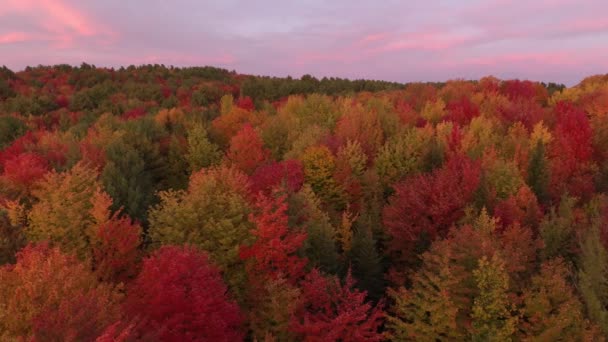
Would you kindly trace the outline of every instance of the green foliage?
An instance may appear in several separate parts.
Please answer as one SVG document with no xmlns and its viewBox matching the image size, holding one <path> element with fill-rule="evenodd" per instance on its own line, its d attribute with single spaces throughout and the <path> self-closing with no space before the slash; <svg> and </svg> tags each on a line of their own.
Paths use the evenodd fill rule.
<svg viewBox="0 0 608 342">
<path fill-rule="evenodd" d="M 545 204 L 549 199 L 549 194 L 548 190 L 550 181 L 549 167 L 547 158 L 545 154 L 545 145 L 539 140 L 533 150 L 531 156 L 528 168 L 528 184 L 533 191 L 540 202 Z"/>
<path fill-rule="evenodd" d="M 200 124 L 195 124 L 187 133 L 188 151 L 185 157 L 188 163 L 190 172 L 195 172 L 203 168 L 206 168 L 218 164 L 222 156 L 218 146 L 210 142 L 208 138 L 206 129 Z"/>
<path fill-rule="evenodd" d="M 16 117 L 10 116 L 0 116 L 0 150 L 8 146 L 11 142 L 25 133 L 26 127 L 23 121 Z"/>
<path fill-rule="evenodd" d="M 334 239 L 335 233 L 335 229 L 331 224 L 328 215 L 322 210 L 320 201 L 313 191 L 309 186 L 305 185 L 299 192 L 290 197 L 288 214 L 292 225 L 300 221 L 304 221 L 304 228 L 307 234 L 307 238 L 303 247 L 303 253 L 309 261 L 310 267 L 316 267 L 327 273 L 334 274 L 338 273 L 341 269 L 341 265 L 336 245 Z"/>
<path fill-rule="evenodd" d="M 569 261 L 573 261 L 576 246 L 574 238 L 575 228 L 574 207 L 577 201 L 575 198 L 564 196 L 557 208 L 553 208 L 540 224 L 539 231 L 544 243 L 544 247 L 541 253 L 542 257 L 546 260 L 560 256 Z"/>
<path fill-rule="evenodd" d="M 586 306 L 588 315 L 594 322 L 598 324 L 604 334 L 608 334 L 608 253 L 605 247 L 601 242 L 599 229 L 600 223 L 596 221 L 586 233 L 581 243 L 581 252 L 579 274 L 579 286 L 581 294 Z"/>
</svg>

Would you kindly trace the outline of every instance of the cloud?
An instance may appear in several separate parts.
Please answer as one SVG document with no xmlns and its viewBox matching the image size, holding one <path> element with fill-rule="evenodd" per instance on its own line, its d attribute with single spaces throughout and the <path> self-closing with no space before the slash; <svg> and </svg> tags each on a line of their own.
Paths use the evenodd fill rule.
<svg viewBox="0 0 608 342">
<path fill-rule="evenodd" d="M 23 32 L 8 32 L 10 33 L 0 34 L 0 44 L 11 44 L 26 41 L 30 39 L 30 34 Z"/>
</svg>

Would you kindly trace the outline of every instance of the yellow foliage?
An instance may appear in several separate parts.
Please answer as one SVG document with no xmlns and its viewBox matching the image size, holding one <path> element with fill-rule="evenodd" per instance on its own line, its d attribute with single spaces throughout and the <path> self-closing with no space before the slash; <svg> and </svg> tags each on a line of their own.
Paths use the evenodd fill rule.
<svg viewBox="0 0 608 342">
<path fill-rule="evenodd" d="M 539 142 L 543 143 L 546 147 L 552 140 L 552 136 L 551 133 L 544 125 L 542 121 L 539 121 L 534 127 L 532 133 L 530 137 L 530 147 L 535 148 Z"/>
</svg>

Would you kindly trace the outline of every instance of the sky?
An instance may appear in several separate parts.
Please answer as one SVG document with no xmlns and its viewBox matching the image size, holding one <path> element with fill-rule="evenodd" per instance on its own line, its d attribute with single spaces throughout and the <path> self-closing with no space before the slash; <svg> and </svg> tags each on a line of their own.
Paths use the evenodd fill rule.
<svg viewBox="0 0 608 342">
<path fill-rule="evenodd" d="M 574 85 L 586 76 L 608 72 L 608 0 L 430 0 L 418 1 L 377 0 L 373 1 L 343 0 L 217 0 L 0 0 L 0 63 L 16 71 L 28 66 L 68 63 L 76 66 L 82 62 L 110 67 L 157 63 L 177 66 L 212 65 L 247 74 L 299 77 L 304 74 L 353 78 L 378 79 L 403 82 L 420 81 L 444 81 L 450 79 L 476 79 L 490 75 L 505 79 L 518 78 Z"/>
</svg>

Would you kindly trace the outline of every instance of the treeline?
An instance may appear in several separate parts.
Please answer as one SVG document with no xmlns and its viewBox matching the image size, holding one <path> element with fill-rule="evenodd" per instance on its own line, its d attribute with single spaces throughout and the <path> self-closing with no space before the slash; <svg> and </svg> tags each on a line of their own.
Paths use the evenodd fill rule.
<svg viewBox="0 0 608 342">
<path fill-rule="evenodd" d="M 0 96 L 0 340 L 124 341 L 243 340 L 287 341 L 476 340 L 603 340 L 608 332 L 608 301 L 604 284 L 608 283 L 608 76 L 591 76 L 574 87 L 489 77 L 479 80 L 405 84 L 333 80 L 256 78 L 214 68 L 129 67 L 115 70 L 83 65 L 28 68 L 16 73 L 1 69 Z"/>
</svg>

